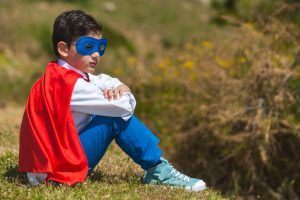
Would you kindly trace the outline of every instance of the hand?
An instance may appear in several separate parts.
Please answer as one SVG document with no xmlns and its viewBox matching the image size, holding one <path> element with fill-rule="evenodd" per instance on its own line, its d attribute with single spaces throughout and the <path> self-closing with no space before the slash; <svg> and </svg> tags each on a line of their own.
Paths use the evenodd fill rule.
<svg viewBox="0 0 300 200">
<path fill-rule="evenodd" d="M 117 87 L 114 89 L 106 89 L 103 91 L 104 97 L 110 101 L 116 99 L 120 98 L 123 94 L 125 92 L 131 92 L 130 88 L 126 85 L 125 84 L 121 84 L 121 85 Z"/>
</svg>

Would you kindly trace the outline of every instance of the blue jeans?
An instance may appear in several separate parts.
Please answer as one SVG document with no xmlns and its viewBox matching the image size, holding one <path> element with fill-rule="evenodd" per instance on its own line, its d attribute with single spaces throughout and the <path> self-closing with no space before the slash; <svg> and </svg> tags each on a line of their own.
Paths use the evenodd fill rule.
<svg viewBox="0 0 300 200">
<path fill-rule="evenodd" d="M 159 140 L 143 123 L 133 116 L 127 121 L 123 120 L 122 118 L 116 117 L 95 116 L 92 120 L 79 135 L 81 143 L 83 147 L 87 160 L 88 160 L 89 174 L 99 162 L 103 156 L 109 145 L 112 141 L 114 139 L 124 152 L 125 152 L 138 164 L 145 170 L 149 169 L 151 167 L 156 165 L 159 161 L 162 154 L 161 150 L 158 146 Z"/>
</svg>

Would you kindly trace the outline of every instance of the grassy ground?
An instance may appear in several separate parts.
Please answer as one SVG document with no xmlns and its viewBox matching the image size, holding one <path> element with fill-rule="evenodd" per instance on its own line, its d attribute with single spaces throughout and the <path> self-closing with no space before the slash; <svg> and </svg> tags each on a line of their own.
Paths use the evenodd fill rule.
<svg viewBox="0 0 300 200">
<path fill-rule="evenodd" d="M 83 9 L 97 18 L 104 26 L 104 37 L 109 38 L 109 47 L 95 73 L 105 73 L 118 78 L 131 87 L 138 103 L 135 113 L 144 122 L 162 139 L 161 144 L 167 157 L 176 167 L 189 174 L 205 179 L 209 185 L 220 189 L 225 193 L 231 192 L 248 198 L 277 199 L 298 199 L 300 184 L 299 172 L 300 170 L 298 148 L 300 142 L 299 135 L 300 91 L 299 26 L 292 22 L 297 19 L 299 6 L 275 3 L 273 8 L 262 4 L 273 4 L 268 0 L 238 1 L 237 13 L 232 16 L 217 6 L 213 9 L 201 0 L 196 1 L 168 0 L 163 1 L 113 0 L 106 2 L 94 0 L 81 1 L 77 0 L 1 0 L 0 41 L 0 180 L 0 199 L 17 199 L 68 198 L 97 199 L 101 198 L 116 199 L 223 199 L 214 189 L 198 194 L 158 187 L 151 187 L 140 184 L 141 170 L 135 165 L 114 144 L 110 149 L 92 177 L 84 185 L 75 188 L 44 186 L 36 188 L 29 188 L 16 178 L 17 174 L 18 132 L 25 101 L 31 86 L 42 73 L 48 61 L 53 59 L 51 47 L 51 36 L 52 24 L 57 14 L 69 9 Z M 10 105 L 14 102 L 22 106 Z M 193 164 L 186 164 L 193 160 Z"/>
<path fill-rule="evenodd" d="M 143 76 L 150 72 L 144 70 L 156 58 L 161 56 L 162 48 L 170 48 L 183 43 L 193 35 L 198 34 L 200 30 L 209 30 L 204 25 L 208 19 L 208 13 L 202 12 L 200 4 L 195 1 L 183 2 L 179 0 L 166 0 L 162 6 L 158 0 L 141 2 L 137 0 L 119 1 L 121 0 L 112 1 L 116 7 L 116 11 L 106 11 L 104 2 L 90 0 L 83 3 L 72 1 L 40 1 L 36 0 L 16 1 L 2 0 L 0 4 L 2 9 L 0 22 L 1 28 L 0 33 L 1 37 L 0 42 L 0 67 L 1 71 L 0 78 L 0 199 L 224 199 L 217 191 L 211 190 L 201 193 L 192 193 L 181 190 L 157 186 L 149 186 L 141 184 L 142 170 L 136 165 L 114 144 L 110 148 L 93 175 L 82 185 L 74 188 L 49 186 L 29 187 L 26 183 L 24 178 L 17 178 L 18 135 L 25 99 L 32 84 L 43 71 L 43 67 L 51 58 L 51 34 L 52 24 L 57 14 L 69 9 L 82 9 L 92 14 L 104 24 L 104 35 L 110 39 L 110 48 L 107 53 L 108 57 L 103 59 L 101 68 L 120 76 L 121 80 L 129 73 L 131 77 L 123 80 L 127 83 L 133 80 L 130 69 L 135 73 L 143 71 Z M 123 45 L 129 49 L 134 46 L 135 54 L 128 58 L 128 53 L 122 51 Z M 11 101 L 21 103 L 22 105 L 11 105 Z M 117 73 L 125 68 L 127 72 Z M 199 9 L 191 9 L 196 6 Z"/>
<path fill-rule="evenodd" d="M 0 109 L 0 147 L 0 199 L 226 199 L 217 191 L 210 189 L 201 193 L 194 193 L 185 191 L 181 189 L 174 189 L 162 186 L 152 186 L 142 184 L 141 179 L 143 172 L 140 167 L 133 163 L 127 155 L 125 154 L 113 143 L 93 174 L 88 178 L 86 182 L 79 186 L 74 187 L 60 186 L 62 187 L 44 185 L 37 187 L 32 187 L 26 184 L 26 179 L 22 174 L 18 176 L 17 168 L 18 142 L 18 132 L 22 114 L 24 108 L 17 106 L 7 106 Z"/>
</svg>

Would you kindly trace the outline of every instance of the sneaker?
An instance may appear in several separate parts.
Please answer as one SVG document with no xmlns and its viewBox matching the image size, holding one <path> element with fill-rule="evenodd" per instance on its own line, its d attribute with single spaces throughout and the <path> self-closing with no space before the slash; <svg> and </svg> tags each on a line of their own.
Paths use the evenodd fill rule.
<svg viewBox="0 0 300 200">
<path fill-rule="evenodd" d="M 162 158 L 161 159 L 161 163 L 145 171 L 144 176 L 144 183 L 149 184 L 158 184 L 167 185 L 175 187 L 181 187 L 191 191 L 198 192 L 207 189 L 205 182 L 199 179 L 192 178 L 185 175 L 176 170 L 166 159 Z"/>
</svg>

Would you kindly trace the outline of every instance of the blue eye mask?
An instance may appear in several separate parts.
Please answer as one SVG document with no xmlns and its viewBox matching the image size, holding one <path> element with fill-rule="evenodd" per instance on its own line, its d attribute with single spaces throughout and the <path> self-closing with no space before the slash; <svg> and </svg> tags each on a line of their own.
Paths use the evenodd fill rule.
<svg viewBox="0 0 300 200">
<path fill-rule="evenodd" d="M 79 54 L 84 56 L 93 54 L 93 53 L 97 51 L 101 57 L 104 53 L 106 48 L 107 43 L 107 39 L 96 39 L 92 37 L 85 36 L 80 38 L 76 41 L 76 49 Z"/>
</svg>

